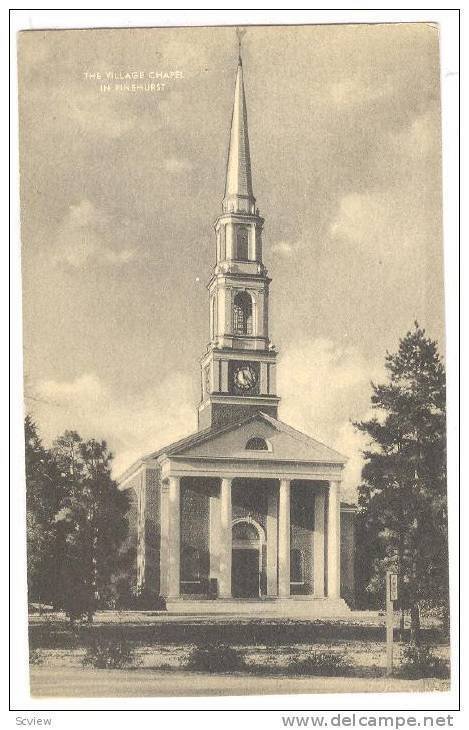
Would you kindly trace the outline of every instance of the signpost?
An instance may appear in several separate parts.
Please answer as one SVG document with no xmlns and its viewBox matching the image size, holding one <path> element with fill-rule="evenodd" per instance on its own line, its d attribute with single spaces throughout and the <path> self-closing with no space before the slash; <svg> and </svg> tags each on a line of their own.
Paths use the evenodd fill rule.
<svg viewBox="0 0 469 730">
<path fill-rule="evenodd" d="M 387 655 L 386 672 L 389 677 L 392 673 L 393 665 L 393 641 L 394 619 L 394 603 L 398 598 L 398 575 L 387 570 L 386 575 L 386 633 Z"/>
</svg>

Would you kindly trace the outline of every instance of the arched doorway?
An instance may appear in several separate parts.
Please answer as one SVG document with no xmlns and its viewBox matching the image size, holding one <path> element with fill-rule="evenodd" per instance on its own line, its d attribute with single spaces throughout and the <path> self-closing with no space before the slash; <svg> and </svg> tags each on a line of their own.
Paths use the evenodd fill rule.
<svg viewBox="0 0 469 730">
<path fill-rule="evenodd" d="M 251 517 L 234 520 L 232 527 L 232 596 L 239 598 L 254 598 L 261 596 L 262 549 L 264 538 L 264 532 L 261 526 Z"/>
</svg>

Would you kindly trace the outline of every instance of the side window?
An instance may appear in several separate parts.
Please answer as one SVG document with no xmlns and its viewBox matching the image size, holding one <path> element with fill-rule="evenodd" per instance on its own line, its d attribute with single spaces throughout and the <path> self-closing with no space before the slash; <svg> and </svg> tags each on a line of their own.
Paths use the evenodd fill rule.
<svg viewBox="0 0 469 730">
<path fill-rule="evenodd" d="M 249 260 L 249 233 L 248 228 L 240 225 L 237 229 L 237 247 L 236 258 L 239 260 Z"/>
</svg>

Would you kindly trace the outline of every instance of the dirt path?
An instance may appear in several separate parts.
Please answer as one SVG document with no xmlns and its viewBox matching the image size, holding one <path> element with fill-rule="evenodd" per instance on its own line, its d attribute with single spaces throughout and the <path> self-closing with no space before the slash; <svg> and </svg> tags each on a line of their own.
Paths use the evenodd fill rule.
<svg viewBox="0 0 469 730">
<path fill-rule="evenodd" d="M 67 668 L 43 667 L 31 667 L 31 695 L 37 697 L 133 697 L 274 694 L 336 693 L 341 692 L 424 692 L 449 690 L 449 681 L 432 679 L 420 680 L 410 680 L 379 678 L 357 678 L 323 677 L 302 678 L 282 677 L 255 677 L 243 675 L 224 676 L 184 672 L 161 672 L 142 669 L 130 670 L 100 670 Z"/>
</svg>

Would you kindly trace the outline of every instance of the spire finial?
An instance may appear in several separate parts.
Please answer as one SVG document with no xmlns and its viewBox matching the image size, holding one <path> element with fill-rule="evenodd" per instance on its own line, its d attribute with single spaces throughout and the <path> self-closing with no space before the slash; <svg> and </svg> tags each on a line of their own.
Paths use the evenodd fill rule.
<svg viewBox="0 0 469 730">
<path fill-rule="evenodd" d="M 246 33 L 246 29 L 238 27 L 236 27 L 236 33 L 238 40 L 238 56 L 239 62 L 242 66 L 241 48 L 242 42 L 242 40 Z"/>
</svg>

